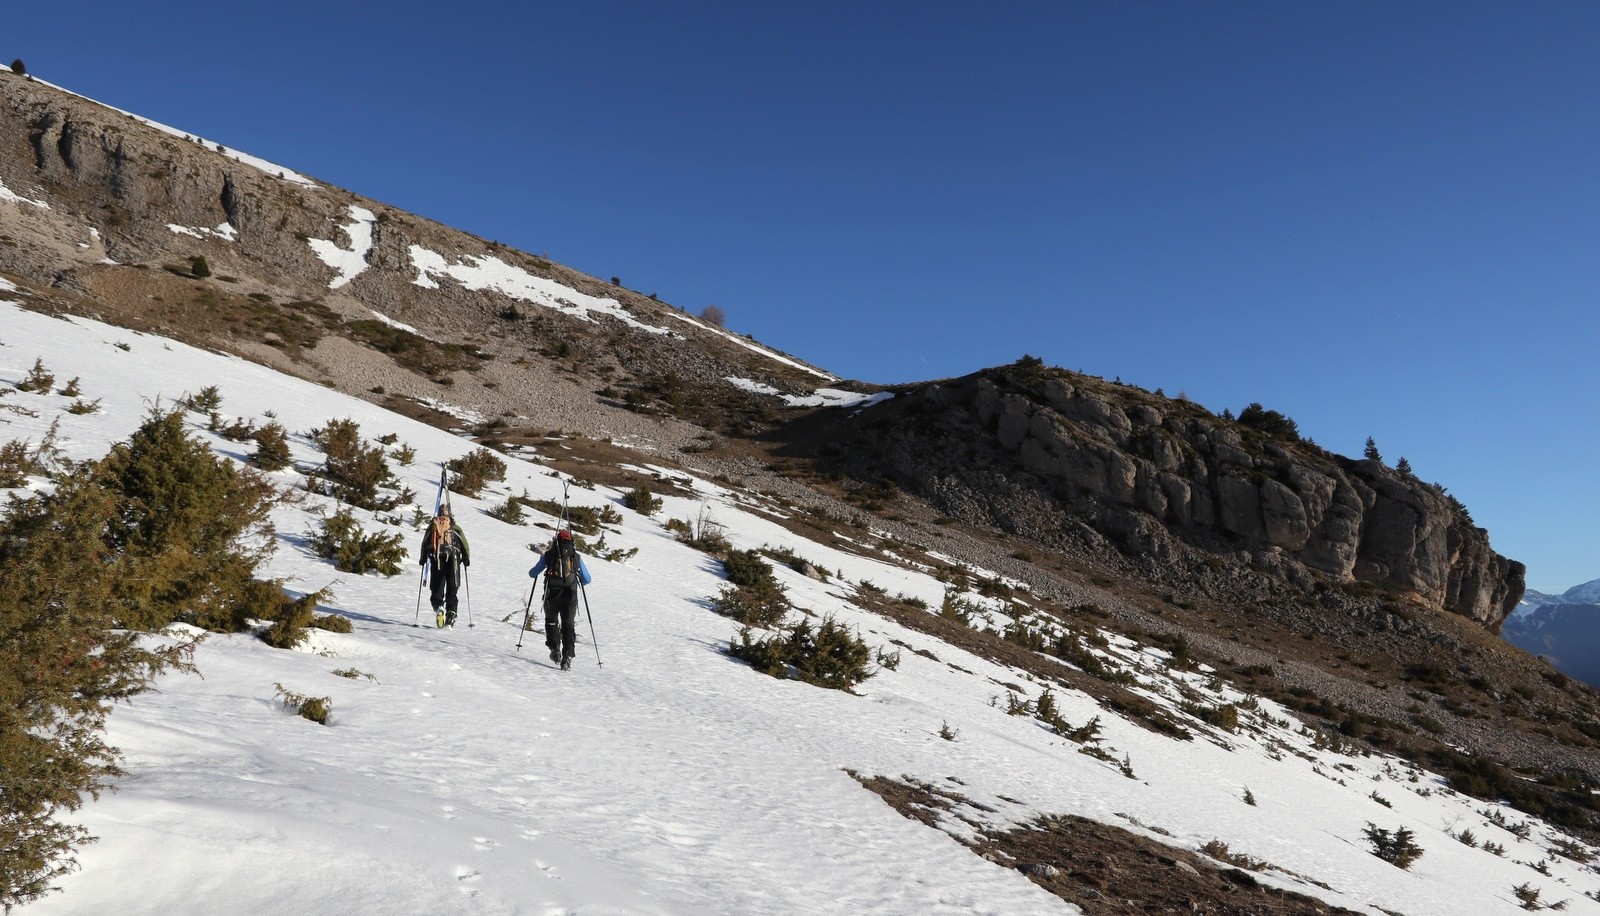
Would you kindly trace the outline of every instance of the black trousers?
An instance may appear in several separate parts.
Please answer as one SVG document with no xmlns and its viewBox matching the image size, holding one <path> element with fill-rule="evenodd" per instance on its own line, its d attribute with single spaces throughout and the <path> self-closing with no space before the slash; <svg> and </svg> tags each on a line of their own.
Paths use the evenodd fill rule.
<svg viewBox="0 0 1600 916">
<path fill-rule="evenodd" d="M 576 614 L 579 598 L 577 589 L 549 587 L 546 592 L 544 600 L 546 647 L 553 652 L 559 648 L 563 658 L 570 659 L 575 655 L 576 627 Z"/>
<path fill-rule="evenodd" d="M 429 572 L 431 605 L 436 613 L 443 606 L 450 616 L 456 615 L 458 607 L 458 590 L 461 574 L 461 567 L 457 564 L 447 564 L 443 566 L 434 563 Z"/>
</svg>

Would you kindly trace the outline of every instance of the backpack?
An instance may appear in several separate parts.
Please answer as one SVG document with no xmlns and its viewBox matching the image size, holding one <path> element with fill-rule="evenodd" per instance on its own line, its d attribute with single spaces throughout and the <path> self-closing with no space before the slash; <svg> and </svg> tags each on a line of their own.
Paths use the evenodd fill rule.
<svg viewBox="0 0 1600 916">
<path fill-rule="evenodd" d="M 570 540 L 561 540 L 548 552 L 545 574 L 547 585 L 552 588 L 576 588 L 579 582 L 578 563 L 575 548 Z"/>
<path fill-rule="evenodd" d="M 452 528 L 449 534 L 440 540 L 436 538 L 434 546 L 434 562 L 441 569 L 451 568 L 460 563 L 464 557 L 460 539 L 459 529 Z"/>
<path fill-rule="evenodd" d="M 454 537 L 447 537 L 442 544 L 437 545 L 435 552 L 436 564 L 442 568 L 452 567 L 461 561 L 461 551 Z"/>
</svg>

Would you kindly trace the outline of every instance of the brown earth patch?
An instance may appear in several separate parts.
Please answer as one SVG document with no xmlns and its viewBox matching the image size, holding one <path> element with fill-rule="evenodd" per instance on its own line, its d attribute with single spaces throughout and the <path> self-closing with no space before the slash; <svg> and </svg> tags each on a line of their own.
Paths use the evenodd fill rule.
<svg viewBox="0 0 1600 916">
<path fill-rule="evenodd" d="M 1263 884 L 1247 870 L 1221 866 L 1209 858 L 1162 843 L 1121 828 L 1070 815 L 1056 815 L 1010 831 L 995 831 L 970 821 L 980 838 L 964 845 L 996 864 L 1020 871 L 1040 887 L 1081 908 L 1089 916 L 1141 916 L 1166 913 L 1203 914 L 1210 916 L 1279 916 L 1357 913 L 1308 896 Z M 980 807 L 958 793 L 904 777 L 899 780 L 850 774 L 901 814 L 936 829 L 941 817 L 960 817 L 961 806 Z"/>
</svg>

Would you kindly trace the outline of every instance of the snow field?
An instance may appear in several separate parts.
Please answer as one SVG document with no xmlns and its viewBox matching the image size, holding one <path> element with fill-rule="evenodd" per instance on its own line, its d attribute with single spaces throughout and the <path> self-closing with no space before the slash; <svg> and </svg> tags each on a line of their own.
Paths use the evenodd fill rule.
<svg viewBox="0 0 1600 916">
<path fill-rule="evenodd" d="M 1453 795 L 1427 773 L 1410 783 L 1404 763 L 1321 751 L 1269 701 L 1239 715 L 1259 729 L 1217 734 L 1188 719 L 1197 740 L 1177 742 L 1124 721 L 1078 692 L 1053 688 L 1062 715 L 1075 726 L 1099 716 L 1104 747 L 1128 761 L 1136 779 L 1005 706 L 1009 683 L 1036 700 L 1042 689 L 1025 673 L 1001 667 L 851 606 L 848 591 L 862 581 L 939 606 L 945 586 L 923 571 L 809 542 L 737 503 L 730 490 L 695 480 L 700 499 L 667 496 L 654 519 L 622 509 L 607 546 L 639 551 L 623 564 L 587 558 L 596 582 L 586 591 L 604 666 L 599 668 L 583 609 L 575 671 L 555 671 L 536 631 L 515 648 L 534 553 L 549 529 L 507 525 L 482 514 L 511 492 L 560 501 L 563 481 L 538 463 L 507 457 L 508 479 L 479 499 L 451 498 L 473 547 L 469 605 L 451 632 L 418 627 L 416 567 L 394 578 L 343 575 L 305 550 L 303 535 L 331 503 L 317 496 L 276 510 L 278 551 L 263 571 L 300 593 L 334 582 L 330 610 L 353 620 L 354 634 L 319 633 L 301 652 L 276 651 L 246 635 L 208 635 L 195 656 L 202 676 L 172 676 L 111 715 L 110 740 L 126 752 L 127 780 L 73 817 L 102 838 L 79 853 L 82 869 L 26 913 L 1043 913 L 1076 911 L 1011 869 L 981 860 L 940 832 L 901 817 L 844 772 L 912 778 L 946 787 L 995 810 L 960 812 L 992 827 L 1023 824 L 1042 814 L 1079 814 L 1194 849 L 1215 838 L 1276 868 L 1260 879 L 1360 910 L 1431 914 L 1521 912 L 1510 888 L 1528 882 L 1572 913 L 1597 913 L 1595 872 L 1562 858 L 1535 872 L 1549 840 L 1540 826 L 1526 842 L 1484 820 L 1485 803 Z M 37 410 L 37 418 L 6 413 L 0 438 L 37 438 L 59 417 L 61 446 L 74 458 L 96 457 L 136 427 L 151 402 L 218 385 L 224 417 L 262 418 L 271 409 L 291 432 L 298 463 L 321 463 L 304 431 L 350 416 L 369 440 L 391 432 L 418 451 L 414 464 L 393 469 L 427 506 L 442 462 L 473 450 L 470 442 L 240 360 L 76 318 L 66 322 L 0 304 L 0 381 L 18 381 L 40 357 L 60 385 L 75 375 L 99 414 L 67 415 L 67 397 L 13 392 L 0 402 Z M 820 583 L 776 566 L 794 604 L 854 625 L 875 649 L 895 641 L 933 652 L 938 662 L 903 650 L 899 669 L 882 671 L 850 695 L 759 675 L 721 652 L 738 628 L 706 608 L 723 583 L 719 563 L 673 540 L 664 520 L 694 518 L 706 505 L 737 548 L 784 547 L 839 576 Z M 1404 872 L 1372 856 L 1361 834 L 1365 823 L 1413 829 L 1426 855 Z M 1144 694 L 1171 709 L 1179 696 L 1157 653 L 1114 641 L 1106 656 L 1143 664 Z M 275 686 L 333 700 L 329 728 L 284 712 Z M 1450 838 L 1464 828 L 1507 847 L 1504 859 Z M 573 505 L 615 505 L 618 492 L 571 488 Z M 1241 699 L 1236 690 L 1210 694 L 1205 675 L 1183 677 L 1212 703 Z M 247 448 L 197 432 L 237 459 Z M 397 527 L 412 552 L 421 533 Z M 357 510 L 369 531 L 382 523 Z"/>
</svg>

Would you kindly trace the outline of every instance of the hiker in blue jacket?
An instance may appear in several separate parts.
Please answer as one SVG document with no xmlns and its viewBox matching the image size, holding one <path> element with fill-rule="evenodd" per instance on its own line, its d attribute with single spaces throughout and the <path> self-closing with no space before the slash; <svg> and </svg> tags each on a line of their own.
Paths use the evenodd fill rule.
<svg viewBox="0 0 1600 916">
<path fill-rule="evenodd" d="M 580 588 L 591 583 L 593 579 L 575 548 L 570 530 L 561 530 L 528 575 L 537 579 L 542 571 L 546 580 L 544 601 L 546 643 L 552 662 L 559 662 L 562 670 L 569 670 L 575 653 L 576 619 Z"/>
</svg>

